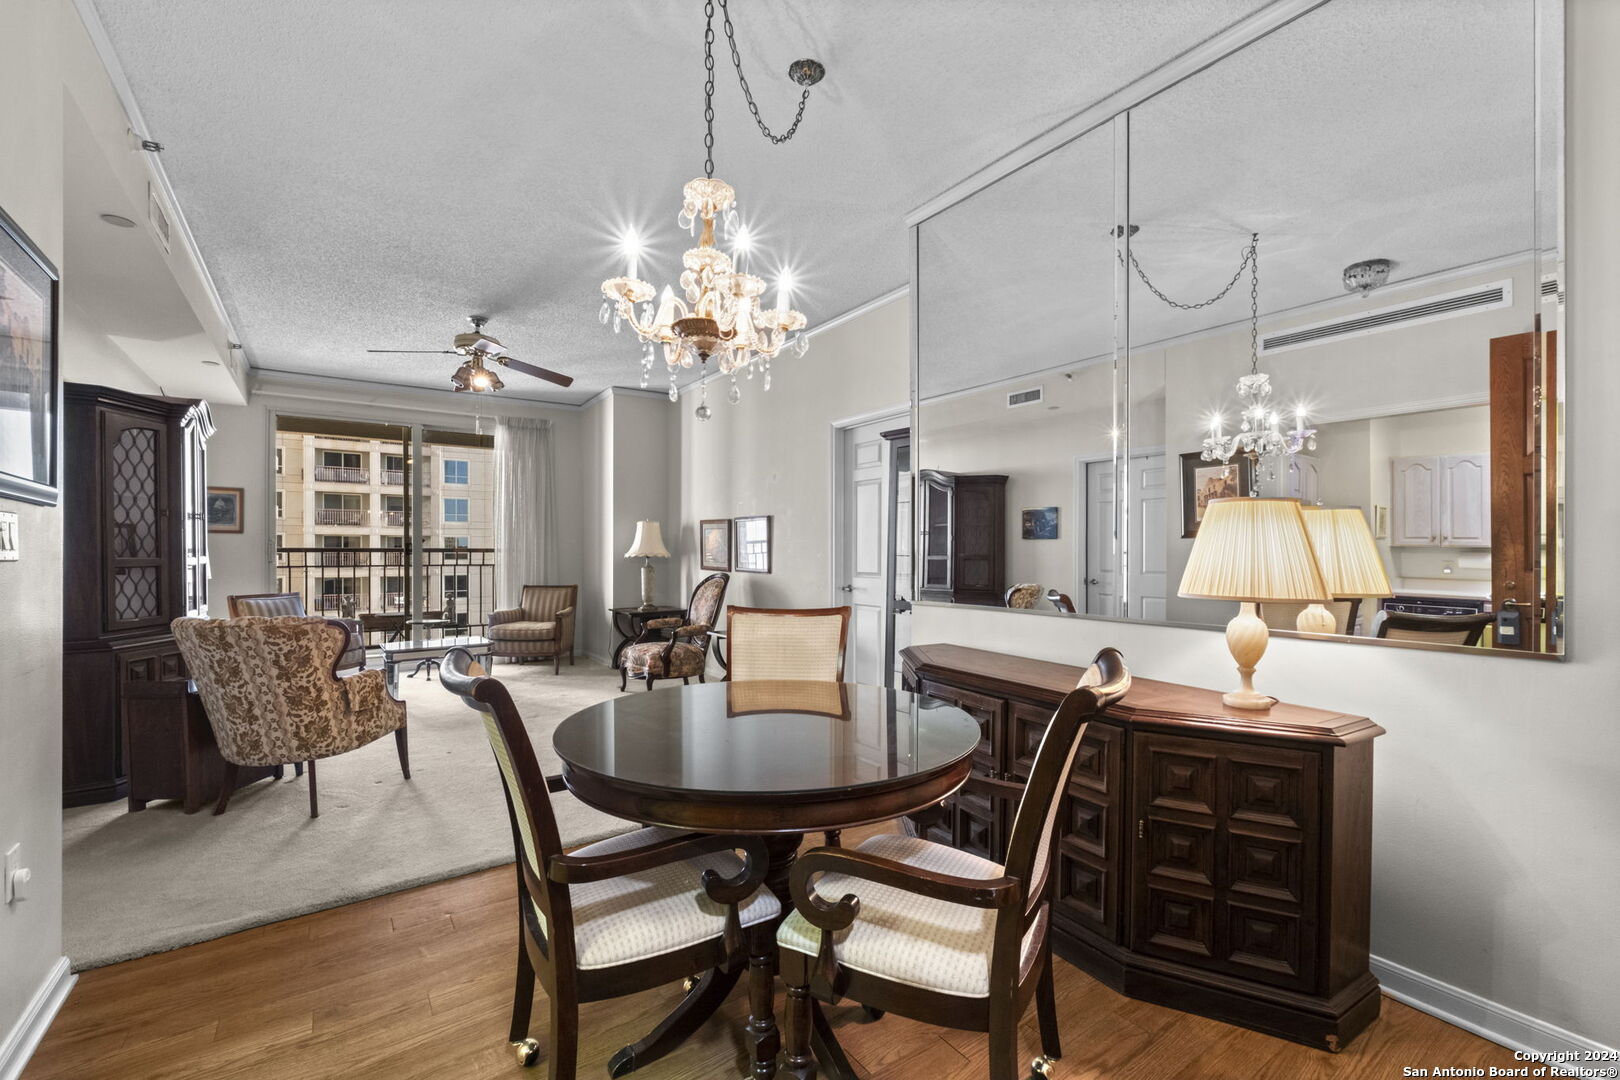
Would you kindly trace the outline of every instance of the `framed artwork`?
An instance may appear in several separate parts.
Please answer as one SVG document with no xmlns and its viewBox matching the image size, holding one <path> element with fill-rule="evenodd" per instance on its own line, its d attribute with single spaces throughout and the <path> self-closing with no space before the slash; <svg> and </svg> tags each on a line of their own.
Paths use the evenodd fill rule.
<svg viewBox="0 0 1620 1080">
<path fill-rule="evenodd" d="M 1022 509 L 1022 540 L 1054 540 L 1059 538 L 1059 508 L 1055 506 L 1039 508 Z"/>
<path fill-rule="evenodd" d="M 715 571 L 728 571 L 732 569 L 731 519 L 705 519 L 700 522 L 700 569 Z"/>
<path fill-rule="evenodd" d="M 59 311 L 59 276 L 55 268 L 9 216 L 0 209 L 0 496 L 45 505 L 56 505 L 59 497 L 61 404 L 58 343 Z"/>
<path fill-rule="evenodd" d="M 243 529 L 242 512 L 243 488 L 208 487 L 206 506 L 207 529 L 211 533 L 241 533 Z"/>
<path fill-rule="evenodd" d="M 1247 457 L 1240 457 L 1226 463 L 1203 460 L 1199 450 L 1181 454 L 1183 530 L 1182 538 L 1189 539 L 1195 537 L 1209 500 L 1245 496 L 1253 490 L 1252 463 Z"/>
<path fill-rule="evenodd" d="M 734 541 L 732 552 L 735 572 L 771 574 L 772 518 L 768 514 L 733 518 Z"/>
</svg>

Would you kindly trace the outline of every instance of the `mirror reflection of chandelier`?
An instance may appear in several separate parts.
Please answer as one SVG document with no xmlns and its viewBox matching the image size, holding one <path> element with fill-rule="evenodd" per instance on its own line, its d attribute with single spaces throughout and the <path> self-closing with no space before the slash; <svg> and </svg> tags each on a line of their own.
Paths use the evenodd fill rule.
<svg viewBox="0 0 1620 1080">
<path fill-rule="evenodd" d="M 788 306 L 788 282 L 779 283 L 776 307 L 764 308 L 759 300 L 767 288 L 765 280 L 741 270 L 732 257 L 715 246 L 716 221 L 721 219 L 729 235 L 738 232 L 735 189 L 713 175 L 714 64 L 712 55 L 714 2 L 706 3 L 705 66 L 708 74 L 705 89 L 706 150 L 705 175 L 688 182 L 683 189 L 683 205 L 677 219 L 681 227 L 690 231 L 702 224 L 697 247 L 684 252 L 678 293 L 668 285 L 661 291 L 635 276 L 636 262 L 632 260 L 629 274 L 604 280 L 601 322 L 611 321 L 616 333 L 627 323 L 643 343 L 641 386 L 649 384 L 660 345 L 669 377 L 669 400 L 678 398 L 677 373 L 715 359 L 719 372 L 732 376 L 728 397 L 734 405 L 741 397 L 736 373 L 760 371 L 764 390 L 770 389 L 770 362 L 785 347 L 802 356 L 808 348 L 805 316 Z M 742 89 L 761 132 L 774 143 L 785 143 L 798 129 L 811 88 L 826 73 L 819 61 L 798 60 L 788 68 L 791 79 L 804 88 L 792 126 L 782 135 L 773 134 L 762 121 L 742 69 L 726 2 L 720 0 L 725 29 Z M 697 417 L 709 419 L 706 384 Z"/>
</svg>

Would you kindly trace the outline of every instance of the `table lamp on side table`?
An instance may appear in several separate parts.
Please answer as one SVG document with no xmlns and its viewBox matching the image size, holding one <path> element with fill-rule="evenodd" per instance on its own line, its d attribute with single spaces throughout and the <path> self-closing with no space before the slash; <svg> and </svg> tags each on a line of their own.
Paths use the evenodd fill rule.
<svg viewBox="0 0 1620 1080">
<path fill-rule="evenodd" d="M 644 561 L 641 571 L 642 610 L 655 608 L 655 569 L 651 563 L 651 558 L 669 558 L 670 554 L 662 541 L 660 524 L 655 521 L 643 520 L 637 522 L 635 535 L 631 547 L 624 554 L 625 558 L 641 557 Z"/>
<path fill-rule="evenodd" d="M 1325 603 L 1330 595 L 1320 570 L 1298 500 L 1277 498 L 1232 498 L 1210 500 L 1202 519 L 1178 590 L 1181 597 L 1239 601 L 1240 611 L 1226 626 L 1226 640 L 1241 677 L 1241 687 L 1222 696 L 1225 704 L 1238 709 L 1268 710 L 1277 700 L 1253 690 L 1253 671 L 1266 650 L 1270 631 L 1255 610 L 1258 602 Z"/>
</svg>

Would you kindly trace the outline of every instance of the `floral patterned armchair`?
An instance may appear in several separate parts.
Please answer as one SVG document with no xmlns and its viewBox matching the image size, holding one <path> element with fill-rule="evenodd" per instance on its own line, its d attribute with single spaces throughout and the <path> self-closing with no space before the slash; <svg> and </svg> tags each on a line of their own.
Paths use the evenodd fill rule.
<svg viewBox="0 0 1620 1080">
<path fill-rule="evenodd" d="M 314 761 L 354 750 L 393 732 L 404 778 L 410 779 L 405 704 L 388 694 L 383 671 L 374 669 L 339 678 L 337 669 L 348 639 L 348 627 L 334 619 L 288 617 L 244 617 L 232 619 L 177 618 L 171 627 L 206 710 L 218 747 L 228 766 L 215 813 L 223 813 L 235 786 L 238 767 L 307 763 L 311 817 L 319 816 Z"/>
<path fill-rule="evenodd" d="M 717 573 L 704 578 L 694 589 L 685 616 L 649 620 L 635 643 L 626 647 L 620 656 L 621 690 L 626 689 L 628 677 L 644 680 L 650 690 L 658 679 L 681 678 L 685 683 L 693 676 L 704 682 L 711 634 L 718 620 L 729 581 L 729 573 Z M 661 638 L 667 631 L 669 638 Z"/>
</svg>

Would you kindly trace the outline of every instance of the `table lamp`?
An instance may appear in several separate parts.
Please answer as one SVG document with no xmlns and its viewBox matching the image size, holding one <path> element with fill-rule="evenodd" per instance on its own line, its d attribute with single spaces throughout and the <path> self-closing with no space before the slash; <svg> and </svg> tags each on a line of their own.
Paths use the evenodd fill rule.
<svg viewBox="0 0 1620 1080">
<path fill-rule="evenodd" d="M 1268 644 L 1269 632 L 1255 605 L 1266 601 L 1320 603 L 1330 598 L 1297 500 L 1278 498 L 1227 498 L 1208 501 L 1178 590 L 1181 597 L 1239 601 L 1239 613 L 1227 624 L 1226 639 L 1241 678 L 1240 688 L 1222 696 L 1225 704 L 1237 709 L 1268 710 L 1277 700 L 1253 690 L 1253 673 Z"/>
<path fill-rule="evenodd" d="M 1356 508 L 1327 508 L 1307 506 L 1301 508 L 1310 539 L 1331 598 L 1338 600 L 1390 597 L 1393 593 L 1380 554 L 1364 515 Z M 1299 631 L 1322 633 L 1337 633 L 1336 617 L 1322 604 L 1311 604 L 1299 614 L 1296 624 Z"/>
<path fill-rule="evenodd" d="M 662 541 L 660 524 L 655 521 L 643 520 L 636 523 L 636 529 L 631 548 L 624 553 L 625 558 L 641 557 L 644 561 L 641 571 L 642 610 L 649 610 L 655 607 L 655 570 L 651 563 L 651 558 L 669 558 L 670 554 Z"/>
</svg>

